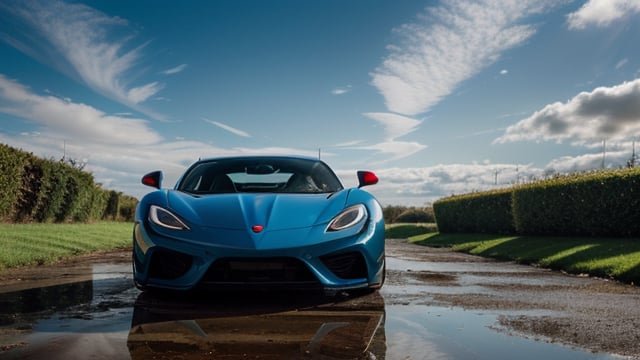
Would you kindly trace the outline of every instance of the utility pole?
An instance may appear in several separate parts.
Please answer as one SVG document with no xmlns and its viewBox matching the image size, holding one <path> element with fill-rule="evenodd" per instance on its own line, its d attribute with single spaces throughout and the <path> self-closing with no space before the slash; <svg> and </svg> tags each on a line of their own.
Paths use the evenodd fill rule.
<svg viewBox="0 0 640 360">
<path fill-rule="evenodd" d="M 606 150 L 606 140 L 603 140 L 602 151 L 603 151 L 602 164 L 601 166 L 603 170 L 605 168 L 605 164 Z"/>
</svg>

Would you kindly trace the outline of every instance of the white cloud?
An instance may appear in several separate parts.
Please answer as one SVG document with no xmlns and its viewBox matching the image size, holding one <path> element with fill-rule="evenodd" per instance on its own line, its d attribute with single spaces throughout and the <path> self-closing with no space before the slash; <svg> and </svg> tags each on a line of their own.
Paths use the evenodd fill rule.
<svg viewBox="0 0 640 360">
<path fill-rule="evenodd" d="M 535 33 L 533 26 L 518 24 L 528 16 L 544 11 L 548 7 L 556 5 L 558 1 L 520 0 L 492 0 L 476 1 L 450 0 L 437 7 L 430 8 L 420 22 L 404 25 L 396 30 L 401 40 L 400 44 L 389 47 L 391 53 L 372 74 L 372 83 L 384 97 L 388 109 L 393 112 L 408 115 L 414 115 L 426 112 L 443 98 L 448 95 L 463 81 L 475 75 L 481 70 L 496 61 L 503 52 L 521 44 Z"/>
<path fill-rule="evenodd" d="M 618 70 L 624 67 L 628 62 L 629 61 L 628 58 L 625 58 L 621 60 L 615 65 L 615 69 Z"/>
<path fill-rule="evenodd" d="M 363 115 L 377 122 L 383 126 L 384 130 L 384 140 L 380 142 L 370 145 L 364 145 L 362 141 L 355 141 L 343 143 L 342 145 L 336 145 L 336 147 L 341 147 L 346 149 L 371 150 L 391 156 L 380 161 L 385 162 L 404 158 L 412 155 L 426 148 L 428 146 L 415 142 L 398 141 L 397 139 L 416 130 L 423 121 L 396 114 L 388 113 L 364 113 Z"/>
<path fill-rule="evenodd" d="M 4 75 L 0 74 L 0 112 L 26 119 L 43 127 L 42 131 L 62 139 L 75 139 L 79 142 L 115 145 L 140 144 L 153 144 L 163 140 L 159 134 L 147 126 L 147 121 L 140 119 L 107 114 L 102 111 L 85 104 L 72 102 L 52 96 L 42 96 L 34 93 L 24 86 L 15 81 L 7 79 Z"/>
<path fill-rule="evenodd" d="M 552 160 L 547 164 L 545 168 L 548 173 L 558 173 L 563 174 L 588 171 L 605 168 L 623 168 L 627 166 L 633 155 L 631 140 L 626 142 L 600 144 L 600 146 L 596 147 L 592 153 L 588 153 L 575 156 L 563 156 Z M 640 165 L 636 154 L 635 166 Z"/>
<path fill-rule="evenodd" d="M 375 186 L 365 188 L 372 193 L 385 205 L 424 206 L 444 197 L 451 195 L 509 187 L 517 183 L 522 183 L 543 177 L 545 172 L 530 165 L 500 164 L 441 164 L 428 167 L 416 168 L 383 168 L 373 169 L 380 180 Z M 337 172 L 347 187 L 355 185 L 354 171 L 348 170 L 343 170 Z"/>
<path fill-rule="evenodd" d="M 365 113 L 363 115 L 380 123 L 385 128 L 386 140 L 393 140 L 416 130 L 418 126 L 422 123 L 422 121 L 396 114 L 388 113 Z"/>
<path fill-rule="evenodd" d="M 346 85 L 348 86 L 334 88 L 331 92 L 334 95 L 342 95 L 347 93 L 351 91 L 352 90 L 352 86 L 350 85 Z"/>
<path fill-rule="evenodd" d="M 581 30 L 591 25 L 599 27 L 605 27 L 609 25 L 613 22 L 622 18 L 640 13 L 640 1 L 636 0 L 589 0 L 577 11 L 568 15 L 567 18 L 568 25 L 570 29 Z"/>
<path fill-rule="evenodd" d="M 494 143 L 504 143 L 530 140 L 539 141 L 571 141 L 577 144 L 586 145 L 597 143 L 604 139 L 611 140 L 618 140 L 640 135 L 640 79 L 611 87 L 599 87 L 590 92 L 582 92 L 566 103 L 557 102 L 546 106 L 529 117 L 507 128 L 505 134 L 495 140 Z"/>
<path fill-rule="evenodd" d="M 442 164 L 425 167 L 403 168 L 392 167 L 388 168 L 374 167 L 368 169 L 374 171 L 380 180 L 377 185 L 364 188 L 373 194 L 385 205 L 424 206 L 444 197 L 480 191 L 508 188 L 516 184 L 521 184 L 540 180 L 562 174 L 588 171 L 602 168 L 603 150 L 599 148 L 590 153 L 577 156 L 562 156 L 552 160 L 542 167 L 537 167 L 532 164 L 493 163 L 489 162 L 462 164 Z M 617 168 L 624 167 L 632 155 L 632 145 L 630 141 L 606 147 L 612 149 L 606 151 L 605 162 L 605 168 Z M 355 186 L 357 182 L 355 175 L 355 170 L 343 170 L 336 171 L 346 186 Z"/>
<path fill-rule="evenodd" d="M 185 70 L 188 66 L 187 64 L 182 64 L 175 67 L 162 71 L 163 74 L 167 75 L 171 75 L 179 73 Z"/>
<path fill-rule="evenodd" d="M 28 55 L 82 82 L 95 91 L 151 116 L 162 118 L 137 106 L 162 89 L 163 85 L 156 82 L 133 86 L 132 70 L 140 62 L 145 44 L 131 48 L 127 46 L 133 37 L 131 34 L 114 38 L 115 31 L 123 28 L 128 32 L 127 23 L 123 18 L 109 16 L 97 10 L 82 4 L 70 4 L 55 0 L 42 1 L 38 0 L 28 0 L 5 5 L 0 4 L 0 10 L 10 13 L 15 24 L 6 24 L 15 26 L 12 32 L 14 37 L 4 34 L 2 40 Z"/>
<path fill-rule="evenodd" d="M 371 150 L 391 156 L 389 158 L 381 159 L 376 162 L 382 163 L 400 159 L 410 156 L 426 148 L 428 146 L 415 142 L 408 142 L 402 141 L 390 140 L 367 146 L 344 147 L 347 148 L 362 150 Z"/>
<path fill-rule="evenodd" d="M 136 87 L 129 90 L 127 96 L 132 103 L 137 104 L 145 101 L 152 96 L 161 90 L 165 86 L 157 82 L 154 82 L 140 87 Z"/>
<path fill-rule="evenodd" d="M 232 133 L 239 136 L 248 138 L 252 136 L 248 133 L 244 131 L 237 129 L 225 124 L 215 121 L 210 120 L 203 118 L 204 121 L 211 124 L 216 126 L 224 130 Z"/>
</svg>

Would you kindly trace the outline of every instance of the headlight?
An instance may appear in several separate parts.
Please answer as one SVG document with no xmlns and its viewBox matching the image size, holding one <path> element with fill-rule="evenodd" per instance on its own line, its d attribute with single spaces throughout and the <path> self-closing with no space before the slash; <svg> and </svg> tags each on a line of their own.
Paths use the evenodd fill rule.
<svg viewBox="0 0 640 360">
<path fill-rule="evenodd" d="M 360 204 L 358 205 L 352 206 L 344 210 L 334 218 L 332 220 L 329 224 L 327 231 L 337 231 L 349 228 L 359 223 L 367 217 L 367 211 L 364 205 Z"/>
<path fill-rule="evenodd" d="M 171 229 L 176 230 L 190 230 L 189 227 L 176 216 L 169 211 L 163 208 L 153 205 L 150 206 L 149 218 L 152 222 L 160 226 Z"/>
</svg>

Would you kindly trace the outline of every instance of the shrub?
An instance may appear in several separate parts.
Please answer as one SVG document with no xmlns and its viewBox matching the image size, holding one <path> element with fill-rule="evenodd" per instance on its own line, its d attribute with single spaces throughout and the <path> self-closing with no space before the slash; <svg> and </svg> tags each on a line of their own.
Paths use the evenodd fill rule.
<svg viewBox="0 0 640 360">
<path fill-rule="evenodd" d="M 432 208 L 409 208 L 397 216 L 392 222 L 399 223 L 431 223 L 435 222 L 435 219 Z"/>
</svg>

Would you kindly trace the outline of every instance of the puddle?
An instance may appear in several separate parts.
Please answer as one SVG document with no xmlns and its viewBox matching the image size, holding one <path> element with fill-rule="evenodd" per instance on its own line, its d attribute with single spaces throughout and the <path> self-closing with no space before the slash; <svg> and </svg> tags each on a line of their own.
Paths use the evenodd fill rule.
<svg viewBox="0 0 640 360">
<path fill-rule="evenodd" d="M 161 296 L 140 292 L 132 286 L 129 264 L 96 264 L 91 269 L 90 280 L 0 294 L 0 357 L 4 359 L 53 359 L 178 357 L 273 358 L 372 359 L 518 359 L 560 358 L 565 359 L 617 359 L 613 355 L 595 353 L 516 335 L 498 324 L 498 318 L 505 315 L 554 314 L 540 310 L 511 312 L 507 311 L 467 310 L 462 308 L 424 305 L 435 294 L 461 294 L 476 292 L 490 294 L 494 291 L 477 283 L 488 279 L 481 272 L 496 273 L 496 268 L 484 263 L 426 263 L 388 258 L 388 269 L 404 279 L 391 278 L 381 291 L 362 296 L 341 296 L 329 298 L 307 293 L 205 293 L 187 296 Z M 522 282 L 522 278 L 507 275 L 527 272 L 527 268 L 507 265 L 499 269 L 506 277 L 490 276 L 497 284 Z M 529 285 L 542 284 L 544 280 L 534 279 Z M 407 268 L 414 274 L 406 275 Z"/>
<path fill-rule="evenodd" d="M 482 312 L 468 311 L 458 308 L 448 308 L 429 306 L 411 306 L 393 305 L 386 307 L 386 315 L 385 328 L 387 349 L 386 354 L 388 359 L 521 359 L 617 359 L 608 354 L 596 354 L 559 345 L 510 335 L 493 329 L 496 324 L 497 314 L 492 312 Z"/>
</svg>

